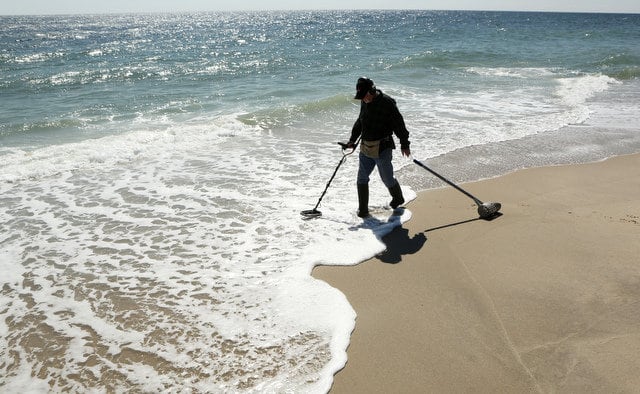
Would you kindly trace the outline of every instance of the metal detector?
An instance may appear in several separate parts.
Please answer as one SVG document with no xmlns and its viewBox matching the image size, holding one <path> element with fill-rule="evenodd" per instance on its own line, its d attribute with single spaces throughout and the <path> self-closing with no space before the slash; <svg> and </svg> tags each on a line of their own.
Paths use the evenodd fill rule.
<svg viewBox="0 0 640 394">
<path fill-rule="evenodd" d="M 320 217 L 323 214 L 318 209 L 322 199 L 326 193 L 340 166 L 346 161 L 347 157 L 355 151 L 360 139 L 350 148 L 346 143 L 337 142 L 342 148 L 343 155 L 327 184 L 318 201 L 314 208 L 310 210 L 304 210 L 299 213 L 304 217 L 308 219 Z M 351 149 L 350 151 L 346 152 L 349 149 Z"/>
</svg>

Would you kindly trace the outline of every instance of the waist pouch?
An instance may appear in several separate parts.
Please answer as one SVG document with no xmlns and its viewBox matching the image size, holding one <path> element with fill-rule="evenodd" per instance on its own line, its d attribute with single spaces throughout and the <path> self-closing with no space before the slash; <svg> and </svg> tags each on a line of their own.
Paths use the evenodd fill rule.
<svg viewBox="0 0 640 394">
<path fill-rule="evenodd" d="M 361 153 L 370 158 L 374 159 L 379 157 L 380 145 L 381 140 L 369 141 L 367 141 L 363 140 L 360 145 L 360 149 Z"/>
<path fill-rule="evenodd" d="M 379 153 L 389 148 L 395 148 L 394 140 L 390 137 L 386 137 L 383 139 L 371 141 L 363 140 L 360 145 L 360 151 L 367 157 L 375 159 L 379 157 Z"/>
</svg>

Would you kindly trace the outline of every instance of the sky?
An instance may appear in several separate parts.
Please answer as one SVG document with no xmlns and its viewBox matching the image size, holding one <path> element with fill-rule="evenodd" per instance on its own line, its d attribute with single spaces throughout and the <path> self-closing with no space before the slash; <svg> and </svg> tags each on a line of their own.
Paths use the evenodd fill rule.
<svg viewBox="0 0 640 394">
<path fill-rule="evenodd" d="M 75 14 L 146 12 L 224 11 L 247 10 L 290 10 L 313 9 L 413 9 L 436 10 L 482 10 L 584 12 L 607 12 L 640 13 L 640 0 L 489 0 L 317 0 L 313 2 L 294 0 L 129 0 L 3 0 L 0 4 L 0 15 L 49 14 Z"/>
</svg>

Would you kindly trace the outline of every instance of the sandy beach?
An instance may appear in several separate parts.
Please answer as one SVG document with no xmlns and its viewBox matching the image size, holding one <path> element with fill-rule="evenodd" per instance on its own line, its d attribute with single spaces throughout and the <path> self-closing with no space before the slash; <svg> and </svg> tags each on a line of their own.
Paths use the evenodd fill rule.
<svg viewBox="0 0 640 394">
<path fill-rule="evenodd" d="M 406 207 L 414 213 L 411 220 L 384 238 L 388 251 L 354 267 L 317 267 L 312 275 L 343 291 L 358 314 L 348 351 L 347 367 L 336 374 L 331 393 L 455 393 L 596 392 L 603 393 L 638 392 L 640 384 L 640 277 L 640 155 L 636 154 L 589 164 L 528 169 L 494 179 L 462 185 L 467 190 L 484 200 L 502 202 L 502 216 L 490 221 L 478 220 L 474 203 L 451 187 L 423 192 Z"/>
</svg>

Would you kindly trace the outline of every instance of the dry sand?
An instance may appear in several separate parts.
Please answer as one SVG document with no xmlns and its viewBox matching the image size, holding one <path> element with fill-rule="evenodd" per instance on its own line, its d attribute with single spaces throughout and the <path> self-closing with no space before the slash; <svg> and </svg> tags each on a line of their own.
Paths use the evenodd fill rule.
<svg viewBox="0 0 640 394">
<path fill-rule="evenodd" d="M 477 220 L 476 207 L 470 199 L 451 188 L 423 192 L 406 207 L 414 213 L 412 219 L 386 237 L 387 252 L 354 267 L 317 267 L 312 274 L 344 292 L 358 315 L 348 352 L 347 366 L 336 374 L 331 393 L 457 393 L 594 392 L 603 393 L 640 392 L 640 215 L 640 155 L 630 155 L 592 164 L 528 169 L 494 179 L 464 185 L 465 189 L 484 200 L 501 202 L 504 215 L 492 221 Z"/>
</svg>

